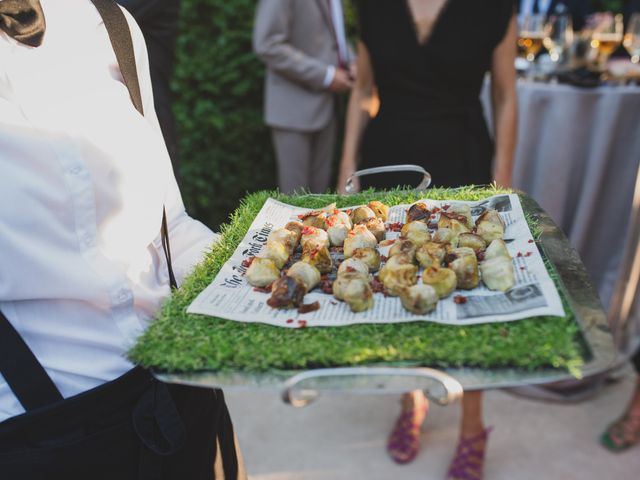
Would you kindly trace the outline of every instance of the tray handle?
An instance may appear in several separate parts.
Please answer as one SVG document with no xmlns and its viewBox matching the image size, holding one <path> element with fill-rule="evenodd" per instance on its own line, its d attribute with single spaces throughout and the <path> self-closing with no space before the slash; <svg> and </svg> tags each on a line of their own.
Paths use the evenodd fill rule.
<svg viewBox="0 0 640 480">
<path fill-rule="evenodd" d="M 398 384 L 389 389 L 385 382 L 385 377 L 389 380 L 406 378 L 411 382 L 411 377 L 416 378 L 415 384 L 424 381 L 437 384 L 444 393 L 439 395 L 433 393 L 434 388 L 421 388 L 428 398 L 440 405 L 447 405 L 461 398 L 463 391 L 462 385 L 453 377 L 441 371 L 430 368 L 355 367 L 344 367 L 342 368 L 319 369 L 303 372 L 290 377 L 284 384 L 282 398 L 284 402 L 298 408 L 307 406 L 317 398 L 322 390 L 328 391 L 335 390 L 343 391 L 348 390 L 355 393 L 366 393 L 385 389 L 391 392 L 401 393 L 412 389 L 406 381 L 402 387 Z M 305 383 L 310 387 L 305 389 Z"/>
<path fill-rule="evenodd" d="M 345 191 L 348 193 L 353 193 L 353 182 L 354 178 L 374 174 L 400 172 L 414 172 L 421 173 L 423 176 L 421 183 L 414 189 L 417 191 L 423 191 L 427 189 L 431 183 L 432 179 L 431 175 L 422 167 L 418 165 L 408 164 L 404 164 L 402 165 L 395 165 L 376 167 L 355 171 L 348 179 L 345 184 Z"/>
</svg>

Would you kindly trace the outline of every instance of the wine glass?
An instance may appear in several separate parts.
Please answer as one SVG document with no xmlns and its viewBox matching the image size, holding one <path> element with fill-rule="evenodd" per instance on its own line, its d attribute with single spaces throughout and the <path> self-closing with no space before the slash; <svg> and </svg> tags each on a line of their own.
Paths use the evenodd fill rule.
<svg viewBox="0 0 640 480">
<path fill-rule="evenodd" d="M 634 13 L 630 18 L 625 35 L 624 34 L 623 44 L 627 51 L 631 57 L 631 61 L 636 64 L 640 63 L 640 13 Z"/>
<path fill-rule="evenodd" d="M 597 49 L 599 57 L 600 68 L 602 71 L 606 70 L 607 61 L 609 57 L 618 47 L 621 43 L 623 38 L 623 31 L 624 27 L 622 15 L 618 14 L 613 17 L 609 14 L 599 24 L 593 31 L 591 39 L 591 47 Z"/>
<path fill-rule="evenodd" d="M 519 19 L 519 36 L 517 42 L 519 55 L 523 57 L 528 61 L 529 67 L 528 69 L 531 74 L 534 65 L 535 57 L 542 47 L 544 36 L 544 15 L 535 14 L 531 15 L 522 15 Z"/>
<path fill-rule="evenodd" d="M 571 18 L 566 15 L 558 15 L 556 16 L 551 16 L 545 27 L 545 35 L 543 41 L 544 46 L 549 52 L 550 57 L 553 62 L 559 62 L 563 53 L 570 48 L 573 42 L 573 35 L 574 35 Z"/>
</svg>

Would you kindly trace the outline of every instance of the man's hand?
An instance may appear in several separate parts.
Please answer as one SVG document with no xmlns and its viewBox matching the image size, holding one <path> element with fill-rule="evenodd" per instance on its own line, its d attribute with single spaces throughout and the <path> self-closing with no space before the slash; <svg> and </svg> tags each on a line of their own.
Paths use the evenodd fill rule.
<svg viewBox="0 0 640 480">
<path fill-rule="evenodd" d="M 334 93 L 343 93 L 349 91 L 353 86 L 353 82 L 350 78 L 350 75 L 348 71 L 337 67 L 332 81 L 329 86 L 329 90 Z"/>
</svg>

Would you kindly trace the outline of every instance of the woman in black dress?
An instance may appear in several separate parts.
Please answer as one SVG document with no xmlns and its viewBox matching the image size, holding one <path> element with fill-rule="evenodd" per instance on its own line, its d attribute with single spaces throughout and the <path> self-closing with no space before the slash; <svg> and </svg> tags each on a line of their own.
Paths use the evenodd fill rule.
<svg viewBox="0 0 640 480">
<path fill-rule="evenodd" d="M 360 37 L 358 45 L 358 75 L 349 103 L 338 189 L 343 190 L 347 179 L 356 169 L 393 164 L 419 164 L 431 173 L 434 185 L 448 187 L 495 182 L 504 187 L 510 187 L 516 128 L 515 58 L 516 50 L 516 31 L 513 0 L 493 0 L 484 2 L 455 0 L 362 0 L 358 2 Z M 487 433 L 482 421 L 480 392 L 465 393 L 459 448 L 450 468 L 448 479 L 477 479 L 481 476 Z M 420 391 L 403 396 L 403 408 L 387 446 L 393 459 L 401 463 L 411 461 L 417 452 L 420 428 L 429 404 Z M 491 89 L 495 130 L 495 145 L 488 132 L 479 98 L 486 71 L 491 73 Z M 381 188 L 417 183 L 417 178 L 401 174 L 363 177 L 363 185 Z M 379 96 L 380 109 L 372 120 L 368 110 L 376 91 Z"/>
</svg>

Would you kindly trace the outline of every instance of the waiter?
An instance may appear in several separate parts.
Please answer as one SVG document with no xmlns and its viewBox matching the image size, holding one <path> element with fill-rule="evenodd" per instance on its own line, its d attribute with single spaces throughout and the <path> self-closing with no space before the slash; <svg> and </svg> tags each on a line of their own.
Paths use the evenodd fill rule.
<svg viewBox="0 0 640 480">
<path fill-rule="evenodd" d="M 0 350 L 0 479 L 54 478 L 75 479 L 187 479 L 238 478 L 238 468 L 232 426 L 222 392 L 185 387 L 167 387 L 127 361 L 125 353 L 155 315 L 170 290 L 170 279 L 178 285 L 215 239 L 215 234 L 186 214 L 154 111 L 145 41 L 135 22 L 110 0 L 0 0 Z M 135 76 L 126 75 L 110 41 L 112 33 L 127 41 Z M 110 13 L 111 31 L 104 25 L 105 12 Z M 170 256 L 162 247 L 170 239 Z M 139 90 L 131 83 L 139 78 Z"/>
</svg>

